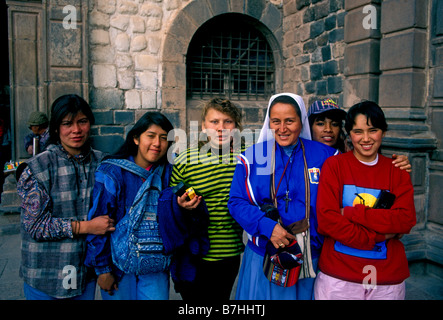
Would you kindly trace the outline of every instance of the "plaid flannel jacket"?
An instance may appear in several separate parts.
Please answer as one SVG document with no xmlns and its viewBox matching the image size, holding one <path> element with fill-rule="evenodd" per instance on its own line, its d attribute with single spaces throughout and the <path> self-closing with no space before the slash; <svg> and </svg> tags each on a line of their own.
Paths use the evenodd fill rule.
<svg viewBox="0 0 443 320">
<path fill-rule="evenodd" d="M 86 281 L 86 268 L 84 264 L 85 248 L 85 237 L 73 237 L 71 225 L 72 220 L 86 220 L 90 204 L 90 197 L 94 182 L 94 173 L 103 156 L 102 152 L 90 149 L 88 153 L 77 157 L 72 157 L 67 154 L 60 145 L 50 145 L 47 150 L 30 159 L 27 167 L 20 177 L 17 186 L 18 193 L 22 200 L 21 219 L 22 249 L 22 260 L 20 270 L 20 274 L 27 284 L 53 297 L 60 298 L 67 298 L 80 295 L 84 289 Z"/>
</svg>

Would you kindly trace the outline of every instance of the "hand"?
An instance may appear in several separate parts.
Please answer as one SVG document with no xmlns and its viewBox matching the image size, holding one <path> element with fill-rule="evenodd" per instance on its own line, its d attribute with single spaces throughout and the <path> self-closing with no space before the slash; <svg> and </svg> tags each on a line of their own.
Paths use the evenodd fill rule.
<svg viewBox="0 0 443 320">
<path fill-rule="evenodd" d="M 98 284 L 100 288 L 107 292 L 109 295 L 113 295 L 113 291 L 118 289 L 118 285 L 115 281 L 115 279 L 111 272 L 98 275 L 97 284 Z"/>
<path fill-rule="evenodd" d="M 282 226 L 277 223 L 274 228 L 270 240 L 276 249 L 285 247 L 285 246 L 289 244 L 291 240 L 295 239 L 295 236 L 294 236 L 288 232 Z"/>
<path fill-rule="evenodd" d="M 395 167 L 399 167 L 401 170 L 405 170 L 406 172 L 410 172 L 412 171 L 412 167 L 407 156 L 405 155 L 399 155 L 393 154 L 392 157 L 394 160 L 391 162 L 393 163 Z"/>
<path fill-rule="evenodd" d="M 198 207 L 198 206 L 202 200 L 202 196 L 200 196 L 196 195 L 193 199 L 189 200 L 190 201 L 187 200 L 188 194 L 186 191 L 181 197 L 177 197 L 177 202 L 179 206 L 187 210 L 192 210 Z"/>
<path fill-rule="evenodd" d="M 103 235 L 109 232 L 115 231 L 114 220 L 110 218 L 110 217 L 106 215 L 101 215 L 103 216 L 98 216 L 89 221 L 84 221 L 80 222 L 80 233 L 84 234 L 88 234 Z M 83 225 L 85 225 L 85 228 L 83 228 Z"/>
</svg>

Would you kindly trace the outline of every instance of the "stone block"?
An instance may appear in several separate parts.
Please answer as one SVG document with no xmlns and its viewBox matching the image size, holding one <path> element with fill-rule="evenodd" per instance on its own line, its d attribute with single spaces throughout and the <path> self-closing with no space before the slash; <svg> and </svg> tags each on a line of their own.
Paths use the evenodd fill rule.
<svg viewBox="0 0 443 320">
<path fill-rule="evenodd" d="M 266 1 L 264 0 L 257 0 L 253 1 L 247 1 L 246 4 L 246 14 L 247 14 L 257 19 L 259 21 L 263 13 L 264 9 L 266 5 Z"/>
<path fill-rule="evenodd" d="M 110 41 L 109 32 L 105 30 L 99 29 L 94 29 L 96 30 L 92 30 L 90 34 L 90 44 L 95 45 L 109 45 Z"/>
<path fill-rule="evenodd" d="M 167 11 L 171 11 L 176 9 L 180 6 L 180 2 L 182 2 L 179 0 L 168 0 L 166 1 L 166 5 L 165 7 Z"/>
<path fill-rule="evenodd" d="M 90 93 L 90 104 L 93 109 L 122 109 L 124 104 L 123 90 L 113 89 L 99 89 L 93 88 Z M 109 119 L 107 114 L 105 119 Z"/>
<path fill-rule="evenodd" d="M 346 43 L 350 43 L 370 38 L 381 38 L 380 29 L 380 25 L 379 21 L 380 17 L 380 7 L 375 5 L 376 13 L 376 29 L 368 28 L 364 25 L 364 22 L 369 22 L 364 19 L 367 18 L 370 13 L 364 13 L 362 8 L 360 8 L 347 12 L 345 19 L 344 35 L 344 39 Z"/>
<path fill-rule="evenodd" d="M 121 69 L 123 70 L 118 70 L 118 87 L 121 89 L 125 89 L 125 90 L 129 89 L 133 89 L 134 87 L 135 82 L 134 77 L 134 72 L 131 70 L 125 69 Z"/>
<path fill-rule="evenodd" d="M 383 34 L 414 27 L 423 28 L 427 28 L 427 5 L 430 1 L 418 0 L 387 0 L 382 2 L 381 13 L 381 31 Z"/>
<path fill-rule="evenodd" d="M 344 0 L 330 0 L 329 3 L 329 8 L 330 12 L 335 12 L 343 8 L 344 6 Z"/>
<path fill-rule="evenodd" d="M 157 72 L 144 71 L 142 72 L 135 72 L 135 88 L 140 89 L 154 90 L 157 89 L 158 83 L 158 81 Z"/>
<path fill-rule="evenodd" d="M 146 37 L 143 35 L 137 35 L 139 36 L 135 36 L 132 38 L 130 47 L 132 52 L 138 52 L 143 50 L 146 49 L 147 45 Z"/>
<path fill-rule="evenodd" d="M 325 28 L 325 30 L 328 31 L 334 29 L 336 26 L 337 16 L 335 15 L 331 15 L 325 19 L 325 24 L 324 22 Z"/>
<path fill-rule="evenodd" d="M 135 56 L 135 70 L 144 70 L 157 71 L 158 65 L 158 58 L 154 56 L 150 55 L 143 54 L 139 54 Z"/>
<path fill-rule="evenodd" d="M 377 76 L 367 74 L 361 76 L 349 78 L 349 77 L 344 80 L 344 86 L 343 93 L 344 91 L 343 103 L 343 107 L 348 108 L 364 99 L 374 101 L 378 101 L 379 80 Z"/>
<path fill-rule="evenodd" d="M 113 120 L 113 112 L 112 110 L 108 110 L 106 111 L 94 111 L 95 123 L 97 125 L 110 125 L 114 123 Z M 94 108 L 95 108 L 95 104 L 94 106 L 92 103 L 91 101 L 91 107 Z"/>
<path fill-rule="evenodd" d="M 100 129 L 100 134 L 103 135 L 110 135 L 117 134 L 123 136 L 124 132 L 124 128 L 120 126 L 102 126 Z"/>
<path fill-rule="evenodd" d="M 443 199 L 443 188 L 440 186 L 443 186 L 443 175 L 439 172 L 430 172 L 429 179 L 429 204 L 428 221 L 434 222 L 443 225 L 443 202 L 440 200 Z"/>
<path fill-rule="evenodd" d="M 327 2 L 320 3 L 314 6 L 315 18 L 315 20 L 318 20 L 328 16 L 330 4 L 326 1 Z"/>
<path fill-rule="evenodd" d="M 209 1 L 208 4 L 211 8 L 212 13 L 213 11 L 214 16 L 218 16 L 217 15 L 229 12 L 229 8 L 230 4 L 229 5 L 229 0 L 220 0 L 216 1 Z"/>
<path fill-rule="evenodd" d="M 116 53 L 115 56 L 115 63 L 118 68 L 128 68 L 132 66 L 133 65 L 133 61 L 131 56 L 130 54 L 122 53 Z"/>
<path fill-rule="evenodd" d="M 314 93 L 315 92 L 316 82 L 312 81 L 313 82 L 309 82 L 305 83 L 304 89 L 305 87 L 305 93 L 310 94 Z"/>
<path fill-rule="evenodd" d="M 115 153 L 118 149 L 124 142 L 124 138 L 120 135 L 101 135 L 99 136 L 95 136 L 91 137 L 91 143 L 93 148 L 110 154 Z"/>
<path fill-rule="evenodd" d="M 272 5 L 268 5 L 265 10 L 265 11 L 260 20 L 263 24 L 264 24 L 273 32 L 277 39 L 279 38 L 277 34 L 281 26 L 282 17 L 282 13 L 281 12 L 276 6 Z"/>
<path fill-rule="evenodd" d="M 103 13 L 109 14 L 113 14 L 115 12 L 116 8 L 116 1 L 118 0 L 97 0 L 97 10 Z"/>
<path fill-rule="evenodd" d="M 313 22 L 310 26 L 310 38 L 312 39 L 318 36 L 323 33 L 325 29 L 325 25 L 324 20 L 320 20 L 320 21 Z"/>
<path fill-rule="evenodd" d="M 324 32 L 316 38 L 317 45 L 320 47 L 327 45 L 329 41 L 329 33 L 325 32 Z"/>
<path fill-rule="evenodd" d="M 343 81 L 341 77 L 339 76 L 335 76 L 333 77 L 329 77 L 327 80 L 328 94 L 336 94 L 342 92 L 343 88 Z"/>
<path fill-rule="evenodd" d="M 338 74 L 338 64 L 336 60 L 332 60 L 323 64 L 323 75 L 334 75 Z"/>
<path fill-rule="evenodd" d="M 314 52 L 317 47 L 317 46 L 314 40 L 312 40 L 305 42 L 303 45 L 303 53 L 310 53 Z"/>
<path fill-rule="evenodd" d="M 125 33 L 119 33 L 115 38 L 114 43 L 115 49 L 119 52 L 128 52 L 130 47 L 130 41 L 129 36 Z"/>
<path fill-rule="evenodd" d="M 326 95 L 328 94 L 328 90 L 327 85 L 328 87 L 328 82 L 325 80 L 321 80 L 323 81 L 317 81 L 316 84 L 316 95 Z"/>
<path fill-rule="evenodd" d="M 433 83 L 433 97 L 436 98 L 443 98 L 443 67 L 439 67 L 437 68 L 433 68 L 432 70 L 434 74 Z"/>
<path fill-rule="evenodd" d="M 157 107 L 157 91 L 153 90 L 143 90 L 142 93 L 141 100 L 142 98 L 142 108 L 145 109 L 156 109 Z"/>
<path fill-rule="evenodd" d="M 118 124 L 122 125 L 134 123 L 134 111 L 115 111 L 114 114 L 115 119 L 113 123 Z"/>
<path fill-rule="evenodd" d="M 110 26 L 122 31 L 126 31 L 129 25 L 129 21 L 130 17 L 125 15 L 116 15 L 118 16 L 113 16 L 110 21 Z"/>
<path fill-rule="evenodd" d="M 114 49 L 112 46 L 106 45 L 108 46 L 96 46 L 92 48 L 91 47 L 90 53 L 91 51 L 91 58 L 93 62 L 106 64 L 113 63 L 114 61 Z"/>
<path fill-rule="evenodd" d="M 162 109 L 161 112 L 163 114 L 166 116 L 173 126 L 175 128 L 180 128 L 181 119 L 180 114 L 182 113 L 178 110 L 168 109 Z M 182 128 L 184 128 L 183 126 Z"/>
<path fill-rule="evenodd" d="M 157 6 L 149 4 L 150 3 L 146 3 L 141 6 L 139 14 L 144 17 L 146 17 L 146 28 L 151 31 L 156 31 L 161 29 L 162 23 L 163 13 L 161 8 Z"/>
<path fill-rule="evenodd" d="M 443 147 L 443 142 L 440 138 L 443 137 L 443 125 L 442 127 L 443 121 L 443 109 L 434 108 L 432 109 L 431 124 L 431 131 L 435 133 L 437 137 L 440 137 L 439 145 L 440 148 Z"/>
<path fill-rule="evenodd" d="M 325 46 L 321 48 L 322 58 L 323 61 L 327 61 L 331 59 L 331 49 L 329 45 L 328 45 L 326 46 Z"/>
<path fill-rule="evenodd" d="M 367 5 L 371 4 L 372 5 L 381 3 L 381 0 L 346 0 L 344 1 L 345 5 L 344 6 L 345 10 L 349 11 L 349 10 L 353 9 Z"/>
<path fill-rule="evenodd" d="M 107 28 L 109 28 L 110 24 L 110 19 L 109 15 L 101 12 L 95 11 L 96 12 L 91 12 L 89 17 L 89 22 L 92 27 Z"/>
<path fill-rule="evenodd" d="M 163 65 L 162 78 L 162 83 L 166 83 L 169 85 L 167 86 L 176 87 L 183 86 L 186 81 L 186 66 L 183 64 L 168 63 L 164 63 Z"/>
<path fill-rule="evenodd" d="M 141 99 L 140 92 L 137 90 L 129 90 L 125 92 L 125 104 L 128 109 L 137 109 L 141 108 Z"/>
<path fill-rule="evenodd" d="M 313 8 L 309 7 L 304 11 L 303 18 L 303 23 L 307 23 L 311 22 L 315 20 L 315 13 Z"/>
<path fill-rule="evenodd" d="M 314 81 L 317 80 L 321 79 L 323 75 L 322 74 L 322 65 L 320 64 L 312 64 L 314 65 L 310 65 L 310 80 Z"/>
<path fill-rule="evenodd" d="M 346 76 L 362 74 L 371 73 L 379 73 L 379 49 L 380 45 L 379 40 L 371 40 L 373 39 L 346 46 L 344 57 L 344 73 Z"/>
<path fill-rule="evenodd" d="M 329 43 L 333 43 L 340 42 L 344 39 L 344 28 L 340 28 L 338 29 L 334 29 L 331 31 L 329 33 L 328 37 Z"/>
<path fill-rule="evenodd" d="M 132 16 L 130 19 L 130 30 L 134 33 L 145 33 L 146 28 L 145 27 L 145 22 L 143 18 L 139 16 Z"/>
<path fill-rule="evenodd" d="M 152 54 L 158 54 L 161 44 L 162 43 L 161 38 L 154 36 L 150 36 L 148 39 L 148 52 Z"/>
<path fill-rule="evenodd" d="M 114 65 L 95 64 L 97 65 L 93 65 L 92 75 L 93 77 L 93 81 L 94 87 L 99 88 L 115 88 L 117 85 L 117 80 L 116 69 Z"/>
<path fill-rule="evenodd" d="M 379 102 L 380 106 L 393 107 L 403 106 L 406 107 L 423 107 L 426 88 L 425 73 L 420 70 L 418 71 L 396 73 L 383 73 L 380 77 Z"/>
<path fill-rule="evenodd" d="M 296 0 L 296 9 L 299 10 L 300 10 L 305 7 L 310 5 L 310 0 Z"/>
<path fill-rule="evenodd" d="M 400 34 L 389 35 L 382 39 L 380 45 L 380 69 L 384 71 L 388 70 L 404 68 L 425 68 L 427 59 L 426 56 L 426 50 L 422 50 L 427 46 L 427 34 L 424 32 L 417 29 L 414 29 L 409 32 Z"/>
<path fill-rule="evenodd" d="M 120 1 L 117 7 L 117 12 L 120 14 L 127 14 L 131 15 L 136 14 L 138 10 L 138 6 L 137 3 L 132 2 L 128 1 Z"/>
</svg>

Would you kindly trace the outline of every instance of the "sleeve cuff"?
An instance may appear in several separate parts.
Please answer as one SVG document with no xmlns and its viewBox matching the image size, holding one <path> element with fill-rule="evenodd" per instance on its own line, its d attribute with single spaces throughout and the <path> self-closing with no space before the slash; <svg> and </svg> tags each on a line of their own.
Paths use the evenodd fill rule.
<svg viewBox="0 0 443 320">
<path fill-rule="evenodd" d="M 112 270 L 110 266 L 105 266 L 103 267 L 95 267 L 94 269 L 96 274 L 98 275 L 106 273 L 110 273 Z"/>
</svg>

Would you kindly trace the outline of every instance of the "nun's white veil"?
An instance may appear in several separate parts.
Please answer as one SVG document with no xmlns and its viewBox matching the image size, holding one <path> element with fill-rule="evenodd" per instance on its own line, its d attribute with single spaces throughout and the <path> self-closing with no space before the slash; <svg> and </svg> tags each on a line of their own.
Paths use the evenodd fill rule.
<svg viewBox="0 0 443 320">
<path fill-rule="evenodd" d="M 303 99 L 299 96 L 295 94 L 289 93 L 281 93 L 272 96 L 269 101 L 266 115 L 263 126 L 261 130 L 257 143 L 269 140 L 274 139 L 273 131 L 269 127 L 270 120 L 269 119 L 269 110 L 272 103 L 277 97 L 284 96 L 288 96 L 294 99 L 297 103 L 299 107 L 301 114 L 302 130 L 299 136 L 303 138 L 311 141 L 311 136 L 309 123 L 305 105 Z"/>
</svg>

